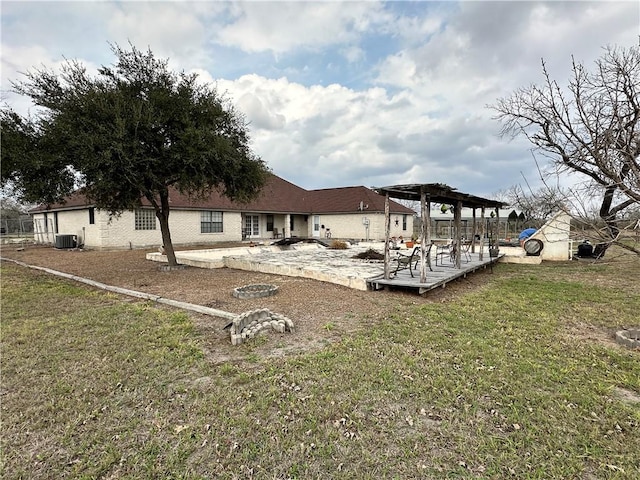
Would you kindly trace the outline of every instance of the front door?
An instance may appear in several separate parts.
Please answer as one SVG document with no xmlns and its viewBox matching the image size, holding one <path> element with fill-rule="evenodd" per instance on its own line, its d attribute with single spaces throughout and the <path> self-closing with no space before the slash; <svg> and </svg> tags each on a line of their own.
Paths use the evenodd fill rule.
<svg viewBox="0 0 640 480">
<path fill-rule="evenodd" d="M 246 238 L 255 238 L 259 237 L 260 233 L 259 224 L 259 215 L 245 215 L 244 231 Z"/>
<path fill-rule="evenodd" d="M 313 237 L 320 237 L 320 216 L 318 215 L 314 215 L 313 218 L 313 229 L 312 233 Z"/>
</svg>

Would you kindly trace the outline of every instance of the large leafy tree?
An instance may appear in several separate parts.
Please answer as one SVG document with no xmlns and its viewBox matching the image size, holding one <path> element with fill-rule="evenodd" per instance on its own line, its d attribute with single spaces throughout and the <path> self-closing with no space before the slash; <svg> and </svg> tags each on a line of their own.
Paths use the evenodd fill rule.
<svg viewBox="0 0 640 480">
<path fill-rule="evenodd" d="M 216 188 L 233 200 L 247 201 L 259 193 L 268 172 L 266 164 L 250 150 L 246 121 L 212 85 L 200 83 L 196 75 L 171 71 L 166 60 L 157 59 L 150 50 L 145 52 L 132 47 L 127 51 L 114 44 L 112 49 L 117 59 L 113 66 L 99 68 L 97 76 L 90 76 L 83 65 L 76 61 L 67 61 L 59 74 L 42 68 L 25 74 L 26 78 L 13 84 L 15 91 L 29 97 L 39 107 L 34 118 L 25 119 L 10 111 L 3 112 L 3 183 L 10 182 L 28 199 L 46 201 L 59 200 L 71 190 L 75 181 L 96 206 L 114 215 L 140 206 L 143 197 L 153 206 L 160 225 L 163 243 L 170 264 L 176 264 L 168 222 L 170 210 L 170 186 L 194 197 L 203 197 Z M 5 152 L 4 130 L 10 131 L 10 144 Z M 6 173 L 4 167 L 5 155 L 10 159 Z M 33 166 L 39 167 L 38 176 L 33 175 Z"/>
<path fill-rule="evenodd" d="M 1 174 L 3 193 L 15 198 L 26 204 L 33 203 L 52 203 L 61 198 L 74 188 L 75 182 L 75 176 L 67 162 L 60 162 L 58 158 L 52 156 L 43 139 L 38 134 L 37 127 L 31 118 L 23 118 L 7 108 L 3 108 L 0 112 L 1 138 Z"/>
<path fill-rule="evenodd" d="M 573 61 L 571 78 L 566 88 L 562 88 L 549 74 L 543 61 L 544 83 L 520 89 L 509 97 L 500 99 L 494 107 L 503 126 L 502 133 L 508 135 L 523 135 L 530 140 L 536 150 L 549 158 L 555 167 L 551 172 L 563 175 L 569 173 L 578 174 L 587 180 L 575 190 L 588 191 L 591 198 L 600 196 L 599 215 L 606 228 L 601 230 L 601 254 L 612 242 L 640 254 L 640 250 L 620 240 L 626 213 L 640 206 L 640 46 L 630 48 L 608 47 L 597 61 L 593 70 L 588 70 L 583 64 Z"/>
</svg>

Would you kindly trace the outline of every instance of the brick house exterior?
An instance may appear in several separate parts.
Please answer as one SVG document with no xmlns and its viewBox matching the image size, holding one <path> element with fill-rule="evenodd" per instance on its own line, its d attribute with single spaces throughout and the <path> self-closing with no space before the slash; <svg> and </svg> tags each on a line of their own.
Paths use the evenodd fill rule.
<svg viewBox="0 0 640 480">
<path fill-rule="evenodd" d="M 365 187 L 361 186 L 313 190 L 305 190 L 275 175 L 271 175 L 256 200 L 245 204 L 234 202 L 214 191 L 206 199 L 193 199 L 173 190 L 170 194 L 171 209 L 169 219 L 172 241 L 174 246 L 250 240 L 255 241 L 270 241 L 285 237 L 373 240 L 384 239 L 384 197 Z M 106 211 L 97 209 L 79 192 L 66 198 L 63 203 L 36 207 L 30 211 L 34 224 L 34 240 L 39 243 L 55 243 L 57 235 L 75 235 L 79 244 L 87 248 L 100 249 L 147 248 L 162 245 L 161 232 L 153 209 L 145 199 L 139 209 L 124 212 L 118 217 L 110 218 Z M 410 238 L 413 231 L 414 211 L 391 200 L 391 236 Z"/>
</svg>

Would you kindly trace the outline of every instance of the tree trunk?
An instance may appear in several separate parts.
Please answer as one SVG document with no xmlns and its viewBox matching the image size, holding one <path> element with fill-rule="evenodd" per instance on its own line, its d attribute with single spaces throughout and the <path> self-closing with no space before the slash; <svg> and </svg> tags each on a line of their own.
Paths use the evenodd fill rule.
<svg viewBox="0 0 640 480">
<path fill-rule="evenodd" d="M 606 223 L 608 236 L 613 242 L 618 236 L 620 231 L 616 221 L 616 214 L 611 214 L 611 209 L 613 198 L 617 188 L 616 186 L 610 186 L 606 189 L 599 213 L 600 217 Z M 611 244 L 610 240 L 605 242 L 602 242 L 596 245 L 594 251 L 594 255 L 597 259 L 603 257 L 606 251 Z"/>
<path fill-rule="evenodd" d="M 160 193 L 160 209 L 156 209 L 156 215 L 159 220 L 160 224 L 164 251 L 167 257 L 168 265 L 171 266 L 177 266 L 177 261 L 172 243 L 168 220 L 170 211 L 169 202 L 168 191 L 164 191 Z"/>
</svg>

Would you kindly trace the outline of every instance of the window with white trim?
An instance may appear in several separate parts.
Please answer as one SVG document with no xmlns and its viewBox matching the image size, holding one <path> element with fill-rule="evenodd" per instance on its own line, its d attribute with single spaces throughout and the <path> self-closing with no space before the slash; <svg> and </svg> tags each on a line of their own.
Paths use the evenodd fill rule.
<svg viewBox="0 0 640 480">
<path fill-rule="evenodd" d="M 136 209 L 135 212 L 135 230 L 156 230 L 156 218 L 155 211 L 150 209 Z"/>
<path fill-rule="evenodd" d="M 202 211 L 201 214 L 201 233 L 223 233 L 223 212 L 217 211 Z"/>
</svg>

